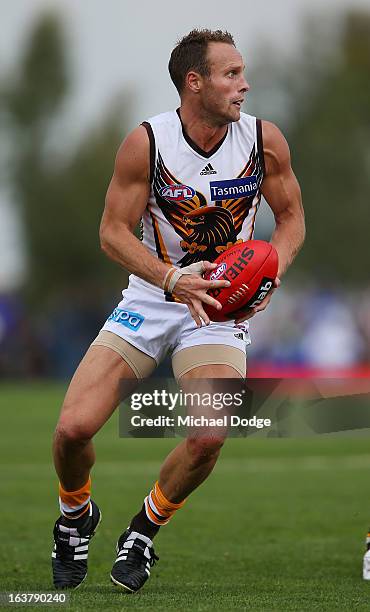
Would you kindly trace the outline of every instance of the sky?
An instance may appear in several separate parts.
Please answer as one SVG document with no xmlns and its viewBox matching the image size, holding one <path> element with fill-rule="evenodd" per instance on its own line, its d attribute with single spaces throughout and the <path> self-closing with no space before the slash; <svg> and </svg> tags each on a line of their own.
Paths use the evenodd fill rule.
<svg viewBox="0 0 370 612">
<path fill-rule="evenodd" d="M 11 0 L 0 0 L 1 13 L 0 32 L 0 70 L 13 65 L 25 45 L 30 28 L 43 10 L 50 9 L 58 11 L 64 20 L 70 60 L 74 78 L 74 96 L 66 111 L 71 135 L 86 124 L 95 120 L 113 97 L 122 90 L 133 90 L 137 97 L 131 114 L 133 124 L 140 123 L 143 119 L 173 107 L 177 104 L 177 94 L 168 76 L 167 65 L 170 53 L 178 38 L 195 27 L 203 27 L 227 29 L 234 35 L 237 44 L 246 57 L 247 66 L 253 63 L 260 47 L 267 43 L 282 49 L 282 53 L 293 52 L 300 38 L 302 19 L 317 13 L 333 21 L 343 10 L 354 5 L 370 7 L 370 0 L 309 0 L 266 0 L 262 2 L 247 0 L 235 0 L 228 2 L 217 0 L 187 0 L 183 3 L 167 0 L 152 2 L 134 2 L 126 0 Z"/>
<path fill-rule="evenodd" d="M 73 77 L 72 94 L 64 109 L 59 128 L 63 138 L 62 146 L 72 145 L 84 130 L 98 122 L 109 104 L 122 92 L 131 95 L 130 120 L 132 128 L 145 119 L 158 113 L 176 107 L 178 100 L 176 91 L 169 78 L 167 66 L 170 53 L 179 38 L 195 27 L 228 29 L 233 35 L 246 60 L 247 68 L 257 61 L 259 53 L 267 44 L 277 49 L 277 53 L 292 55 L 300 42 L 302 22 L 312 15 L 319 15 L 330 24 L 344 11 L 355 6 L 370 8 L 370 0 L 266 0 L 262 2 L 247 0 L 235 0 L 228 2 L 217 0 L 187 0 L 183 3 L 167 0 L 152 2 L 135 2 L 124 0 L 0 0 L 0 75 L 13 71 L 27 43 L 29 33 L 42 12 L 49 9 L 58 12 L 63 20 L 68 50 L 68 59 Z M 0 289 L 17 287 L 26 271 L 24 241 L 14 207 L 6 192 L 0 191 Z"/>
</svg>

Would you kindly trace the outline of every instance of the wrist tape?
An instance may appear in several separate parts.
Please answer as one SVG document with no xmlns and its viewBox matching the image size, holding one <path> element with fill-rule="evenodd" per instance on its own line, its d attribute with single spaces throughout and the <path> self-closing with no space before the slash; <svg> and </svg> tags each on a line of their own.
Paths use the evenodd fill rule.
<svg viewBox="0 0 370 612">
<path fill-rule="evenodd" d="M 182 275 L 187 274 L 196 274 L 201 276 L 205 269 L 203 261 L 198 262 L 182 268 L 171 267 L 167 272 L 163 280 L 162 287 L 165 292 L 172 293 L 174 289 L 177 282 Z"/>
</svg>

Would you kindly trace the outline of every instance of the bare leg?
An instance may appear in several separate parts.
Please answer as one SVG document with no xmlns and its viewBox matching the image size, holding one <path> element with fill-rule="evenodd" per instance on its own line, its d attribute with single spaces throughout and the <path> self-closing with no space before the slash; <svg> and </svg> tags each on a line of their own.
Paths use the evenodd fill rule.
<svg viewBox="0 0 370 612">
<path fill-rule="evenodd" d="M 114 583 L 132 591 L 139 590 L 150 574 L 150 565 L 149 558 L 153 561 L 157 558 L 154 553 L 151 541 L 162 525 L 166 524 L 176 510 L 180 508 L 184 499 L 197 487 L 202 483 L 212 470 L 216 462 L 227 431 L 218 432 L 209 428 L 191 433 L 188 439 L 178 445 L 169 455 L 163 464 L 160 473 L 159 480 L 147 496 L 139 513 L 134 516 L 130 524 L 130 529 L 121 536 L 118 543 L 118 556 L 112 569 L 111 578 Z M 218 386 L 215 379 L 226 378 L 240 378 L 239 374 L 232 367 L 221 365 L 197 367 L 185 375 L 187 379 L 204 378 L 211 379 L 207 386 L 211 394 Z M 184 387 L 190 388 L 194 383 L 184 381 Z M 141 557 L 147 564 L 144 571 Z"/>
<path fill-rule="evenodd" d="M 87 482 L 91 468 L 95 460 L 95 456 L 92 439 L 95 434 L 109 418 L 123 398 L 122 380 L 127 380 L 127 387 L 131 386 L 132 392 L 137 380 L 135 374 L 121 356 L 111 349 L 103 346 L 92 346 L 88 350 L 76 371 L 68 390 L 63 404 L 59 421 L 54 435 L 53 452 L 55 467 L 63 488 L 70 491 L 77 490 Z"/>
<path fill-rule="evenodd" d="M 159 481 L 161 489 L 168 500 L 176 504 L 183 500 L 206 479 L 211 472 L 219 456 L 225 437 L 220 433 L 215 435 L 207 435 L 188 438 L 179 444 L 167 457 L 161 467 Z M 240 378 L 239 374 L 232 367 L 221 365 L 207 366 L 196 367 L 182 378 L 205 378 L 209 379 L 232 378 Z"/>
</svg>

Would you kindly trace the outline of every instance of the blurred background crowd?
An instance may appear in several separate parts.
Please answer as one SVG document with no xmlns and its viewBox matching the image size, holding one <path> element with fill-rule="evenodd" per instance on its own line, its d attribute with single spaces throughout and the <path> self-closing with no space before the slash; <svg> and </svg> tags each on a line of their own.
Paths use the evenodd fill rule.
<svg viewBox="0 0 370 612">
<path fill-rule="evenodd" d="M 126 56 L 110 58 L 122 68 L 122 87 L 88 124 L 78 112 L 85 129 L 67 130 L 65 120 L 76 83 L 73 46 L 65 17 L 59 3 L 50 2 L 47 11 L 38 10 L 30 24 L 23 25 L 22 44 L 9 62 L 0 60 L 0 336 L 0 378 L 69 378 L 87 347 L 120 298 L 120 292 L 127 284 L 127 274 L 104 257 L 99 247 L 98 228 L 117 147 L 125 135 L 144 118 L 176 106 L 175 94 L 158 96 L 153 87 L 154 79 L 138 70 L 137 85 L 148 82 L 145 105 L 134 81 L 125 79 L 125 63 L 134 64 L 136 51 L 131 45 Z M 250 367 L 284 369 L 322 368 L 335 371 L 370 371 L 370 281 L 369 276 L 370 178 L 370 12 L 350 5 L 324 15 L 318 10 L 303 15 L 294 44 L 275 43 L 268 29 L 263 40 L 251 42 L 240 24 L 236 37 L 237 46 L 247 59 L 247 77 L 252 86 L 244 111 L 278 123 L 290 144 L 294 168 L 302 188 L 307 224 L 307 242 L 267 310 L 251 320 L 252 346 L 249 353 Z M 195 26 L 231 28 L 230 20 L 223 22 L 220 8 L 216 20 L 178 24 L 167 39 L 165 51 L 158 53 L 158 74 L 168 80 L 166 63 L 175 40 Z M 255 237 L 269 240 L 273 223 L 268 207 L 263 203 Z M 144 55 L 155 53 L 155 33 L 152 40 L 136 38 Z"/>
</svg>

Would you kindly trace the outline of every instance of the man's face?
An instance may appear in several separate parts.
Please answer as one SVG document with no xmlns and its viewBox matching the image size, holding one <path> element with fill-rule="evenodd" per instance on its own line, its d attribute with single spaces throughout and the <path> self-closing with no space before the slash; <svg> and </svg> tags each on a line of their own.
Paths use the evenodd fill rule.
<svg viewBox="0 0 370 612">
<path fill-rule="evenodd" d="M 201 95 L 202 105 L 206 115 L 216 125 L 224 125 L 230 122 L 238 121 L 240 118 L 240 110 L 246 93 L 249 89 L 249 85 L 245 79 L 244 74 L 245 67 L 241 54 L 230 44 L 218 42 L 211 42 L 208 46 L 207 57 L 210 70 L 210 77 L 201 77 Z"/>
</svg>

